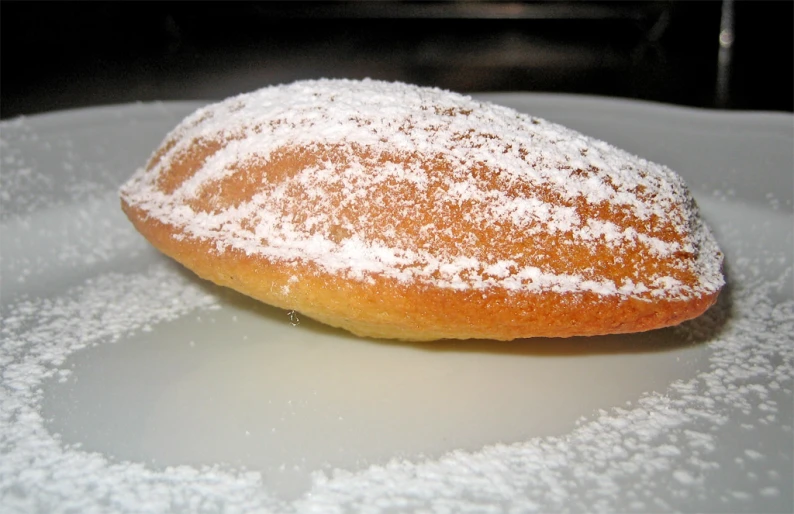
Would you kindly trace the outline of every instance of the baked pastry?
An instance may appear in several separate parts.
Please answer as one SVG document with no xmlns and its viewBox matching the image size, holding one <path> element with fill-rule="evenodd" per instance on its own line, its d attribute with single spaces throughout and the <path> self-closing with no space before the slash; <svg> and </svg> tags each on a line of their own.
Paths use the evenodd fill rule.
<svg viewBox="0 0 794 514">
<path fill-rule="evenodd" d="M 416 340 L 480 338 L 505 340 L 538 336 L 572 336 L 643 331 L 673 325 L 697 316 L 714 303 L 723 284 L 722 255 L 682 179 L 673 171 L 551 122 L 443 90 L 369 80 L 316 80 L 269 87 L 201 108 L 179 124 L 121 190 L 122 207 L 134 226 L 156 247 L 205 279 L 362 336 Z"/>
</svg>

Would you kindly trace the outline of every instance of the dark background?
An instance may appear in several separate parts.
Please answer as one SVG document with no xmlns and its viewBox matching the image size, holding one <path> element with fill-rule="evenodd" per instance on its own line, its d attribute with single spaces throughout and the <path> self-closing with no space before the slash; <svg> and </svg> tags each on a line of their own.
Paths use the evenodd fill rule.
<svg viewBox="0 0 794 514">
<path fill-rule="evenodd" d="M 318 77 L 376 78 L 437 86 L 462 92 L 495 91 L 567 92 L 649 100 L 673 104 L 713 108 L 792 111 L 794 92 L 794 1 L 731 1 L 734 41 L 724 52 L 723 82 L 718 81 L 719 38 L 724 1 L 603 2 L 599 1 L 504 2 L 484 1 L 415 2 L 393 0 L 380 2 L 39 2 L 1 1 L 0 114 L 3 118 L 52 110 L 138 101 L 190 99 L 218 99 L 271 84 Z"/>
</svg>

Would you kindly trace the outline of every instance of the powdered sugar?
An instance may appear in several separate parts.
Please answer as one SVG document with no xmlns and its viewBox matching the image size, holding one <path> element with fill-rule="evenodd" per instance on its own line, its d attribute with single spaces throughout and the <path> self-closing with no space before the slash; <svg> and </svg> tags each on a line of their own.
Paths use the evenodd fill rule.
<svg viewBox="0 0 794 514">
<path fill-rule="evenodd" d="M 733 420 L 736 406 L 747 405 L 746 420 L 756 417 L 755 398 L 761 396 L 774 412 L 778 409 L 767 382 L 772 377 L 781 389 L 791 394 L 794 355 L 790 339 L 794 329 L 794 302 L 770 305 L 763 283 L 737 292 L 734 309 L 753 315 L 730 318 L 720 337 L 712 341 L 710 368 L 692 379 L 674 382 L 664 394 L 646 393 L 634 407 L 603 411 L 565 436 L 538 438 L 510 445 L 494 444 L 476 452 L 454 451 L 436 460 L 396 460 L 359 471 L 315 472 L 309 492 L 290 504 L 271 495 L 260 474 L 219 467 L 172 467 L 158 472 L 142 464 L 110 461 L 106 457 L 63 445 L 45 429 L 39 410 L 42 380 L 53 376 L 69 353 L 96 344 L 118 341 L 121 336 L 196 309 L 217 307 L 217 300 L 165 264 L 131 276 L 109 275 L 95 279 L 61 299 L 19 302 L 3 315 L 3 392 L 0 406 L 3 458 L 0 462 L 0 503 L 24 512 L 47 511 L 247 512 L 258 509 L 283 512 L 404 511 L 427 510 L 433 512 L 460 511 L 614 511 L 617 504 L 630 511 L 675 510 L 705 502 L 709 497 L 709 476 L 725 464 L 718 452 L 718 430 Z M 728 313 L 725 305 L 680 330 L 682 338 L 713 330 Z M 768 498 L 778 498 L 783 481 L 759 476 Z M 748 449 L 741 453 L 749 460 L 759 461 L 769 453 Z M 665 495 L 667 475 L 676 481 L 677 498 Z M 740 491 L 742 500 L 757 499 L 752 490 Z"/>
<path fill-rule="evenodd" d="M 425 511 L 431 512 L 670 511 L 791 511 L 791 487 L 794 303 L 791 296 L 791 215 L 758 213 L 739 204 L 721 205 L 704 201 L 704 210 L 726 245 L 732 287 L 709 313 L 670 334 L 678 339 L 708 346 L 708 364 L 690 377 L 674 381 L 657 392 L 647 391 L 629 405 L 607 407 L 597 413 L 583 412 L 579 425 L 566 433 L 446 453 L 436 459 L 407 455 L 361 469 L 315 470 L 307 491 L 294 500 L 278 499 L 268 476 L 223 465 L 155 467 L 82 450 L 48 431 L 41 407 L 47 381 L 57 382 L 72 372 L 62 364 L 71 356 L 110 344 L 127 345 L 138 333 L 159 337 L 167 324 L 226 308 L 225 301 L 163 260 L 154 258 L 125 271 L 101 271 L 66 288 L 7 297 L 4 285 L 0 355 L 0 505 L 4 511 L 37 512 L 366 512 Z M 80 263 L 79 252 L 67 260 L 29 258 L 29 285 L 45 281 L 48 266 L 72 270 Z M 80 209 L 76 206 L 27 218 L 33 239 L 53 216 L 68 218 Z M 92 254 L 95 263 L 117 268 L 122 251 Z M 119 216 L 116 208 L 99 197 L 89 212 Z M 500 277 L 510 269 L 511 262 L 497 261 L 488 272 Z M 102 224 L 78 223 L 84 230 L 97 230 L 89 239 L 101 239 Z M 480 366 L 489 366 L 488 354 L 482 353 Z M 31 166 L 32 184 L 41 171 Z M 3 245 L 3 267 L 10 264 Z M 4 176 L 15 169 L 3 167 Z M 657 373 L 652 367 L 640 373 Z"/>
<path fill-rule="evenodd" d="M 123 200 L 187 235 L 215 242 L 219 253 L 231 248 L 285 262 L 308 260 L 329 271 L 362 280 L 374 274 L 457 289 L 503 287 L 513 290 L 591 291 L 599 294 L 686 298 L 715 291 L 722 285 L 721 256 L 708 228 L 697 220 L 698 213 L 682 180 L 672 171 L 556 124 L 502 107 L 436 89 L 373 81 L 320 80 L 266 88 L 197 110 L 175 129 L 147 169 L 140 169 L 122 189 Z M 600 276 L 588 268 L 563 271 L 556 268 L 566 245 L 522 244 L 545 235 L 553 235 L 592 254 L 609 255 L 628 269 L 625 276 Z M 321 156 L 280 180 L 255 179 L 253 186 L 239 166 L 267 163 L 294 149 L 307 149 Z M 192 152 L 210 148 L 208 157 L 181 181 L 171 185 L 173 169 Z M 667 263 L 653 272 L 625 257 L 646 252 Z M 223 199 L 227 188 L 254 187 L 253 193 L 235 204 Z M 507 258 L 520 260 L 506 275 L 495 277 L 484 272 Z M 602 211 L 628 219 L 633 224 L 620 230 Z M 496 231 L 486 243 L 470 228 L 493 227 Z M 429 220 L 417 234 L 406 221 L 421 215 Z M 693 273 L 696 283 L 683 283 L 671 274 Z M 681 251 L 698 255 L 692 261 L 676 257 Z M 672 239 L 670 233 L 683 237 L 683 243 Z M 519 245 L 521 255 L 512 254 Z"/>
<path fill-rule="evenodd" d="M 3 311 L 1 364 L 3 388 L 0 398 L 0 429 L 3 458 L 0 462 L 0 502 L 5 508 L 28 512 L 94 512 L 130 508 L 130 502 L 142 511 L 167 511 L 173 508 L 189 510 L 194 503 L 199 510 L 208 511 L 225 502 L 224 498 L 242 493 L 237 504 L 241 509 L 247 506 L 243 486 L 258 483 L 257 474 L 238 474 L 237 479 L 216 469 L 176 468 L 157 473 L 135 463 L 112 464 L 104 456 L 62 446 L 57 438 L 47 432 L 38 407 L 42 396 L 42 381 L 64 371 L 57 368 L 70 353 L 101 343 L 114 343 L 123 336 L 165 320 L 173 319 L 195 309 L 216 307 L 216 299 L 166 266 L 156 266 L 144 273 L 127 276 L 112 274 L 93 279 L 61 298 L 19 301 Z M 252 506 L 258 504 L 263 493 L 254 493 Z M 180 489 L 167 486 L 168 482 L 183 484 Z"/>
</svg>

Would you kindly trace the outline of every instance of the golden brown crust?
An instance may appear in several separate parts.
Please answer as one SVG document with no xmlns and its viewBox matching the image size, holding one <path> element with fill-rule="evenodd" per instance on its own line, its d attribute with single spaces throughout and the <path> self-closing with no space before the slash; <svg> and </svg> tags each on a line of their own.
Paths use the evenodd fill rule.
<svg viewBox="0 0 794 514">
<path fill-rule="evenodd" d="M 447 92 L 371 81 L 317 81 L 269 88 L 207 107 L 187 118 L 169 135 L 147 164 L 122 189 L 122 208 L 135 226 L 153 245 L 204 278 L 280 308 L 289 309 L 363 336 L 417 340 L 456 338 L 512 339 L 636 332 L 674 325 L 699 315 L 715 302 L 723 282 L 720 252 L 682 179 L 670 170 L 555 124 Z"/>
</svg>

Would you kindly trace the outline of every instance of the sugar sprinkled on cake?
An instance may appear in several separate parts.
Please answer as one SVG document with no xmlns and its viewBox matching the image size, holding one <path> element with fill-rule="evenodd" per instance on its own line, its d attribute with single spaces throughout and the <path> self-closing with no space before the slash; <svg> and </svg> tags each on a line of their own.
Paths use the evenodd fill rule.
<svg viewBox="0 0 794 514">
<path fill-rule="evenodd" d="M 686 298 L 718 290 L 722 286 L 721 254 L 708 228 L 698 218 L 697 208 L 681 178 L 673 171 L 551 122 L 447 91 L 379 81 L 317 80 L 265 88 L 197 110 L 168 135 L 164 148 L 122 188 L 122 199 L 160 221 L 178 228 L 185 236 L 214 241 L 219 252 L 233 249 L 287 263 L 297 260 L 311 261 L 328 271 L 364 281 L 373 274 L 447 288 L 480 290 L 495 286 L 510 290 L 572 292 L 588 291 L 608 295 Z M 525 246 L 521 242 L 549 235 L 627 263 L 627 276 L 603 277 L 591 268 L 568 273 L 554 267 L 563 249 Z M 241 199 L 229 200 L 227 191 L 248 180 L 244 167 L 274 161 L 285 151 L 303 148 L 316 155 L 284 178 L 258 184 Z M 667 271 L 651 271 L 633 257 L 642 253 L 671 260 L 676 273 L 696 276 L 695 284 L 685 284 Z M 191 152 L 212 147 L 205 161 L 181 183 L 169 176 Z M 471 225 L 493 229 L 490 241 L 482 241 L 465 230 Z M 412 219 L 421 213 L 425 220 L 420 230 L 399 220 Z M 633 226 L 620 228 L 608 216 L 636 220 Z M 695 258 L 676 261 L 677 254 L 695 254 Z"/>
</svg>

